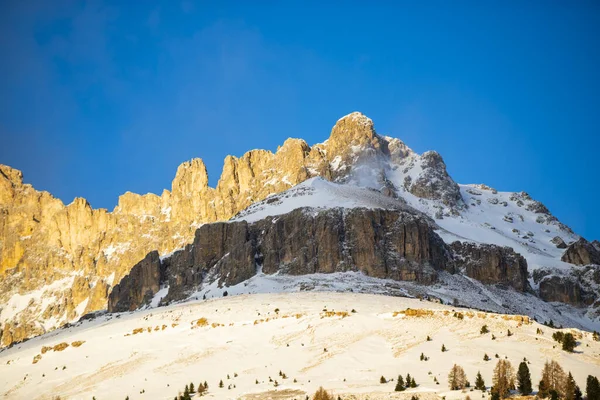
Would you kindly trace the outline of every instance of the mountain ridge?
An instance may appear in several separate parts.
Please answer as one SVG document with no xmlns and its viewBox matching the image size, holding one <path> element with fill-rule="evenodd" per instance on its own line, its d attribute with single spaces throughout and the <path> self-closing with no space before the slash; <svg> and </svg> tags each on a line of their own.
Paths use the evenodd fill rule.
<svg viewBox="0 0 600 400">
<path fill-rule="evenodd" d="M 77 198 L 67 206 L 47 192 L 39 192 L 23 182 L 21 171 L 0 165 L 0 278 L 0 301 L 4 306 L 0 318 L 3 346 L 50 330 L 90 312 L 106 308 L 109 293 L 137 262 L 155 249 L 163 256 L 192 242 L 196 231 L 202 224 L 227 220 L 257 202 L 318 176 L 328 181 L 369 188 L 391 198 L 397 198 L 435 219 L 442 226 L 478 208 L 476 191 L 487 192 L 470 186 L 459 185 L 448 175 L 442 156 L 432 151 L 418 155 L 400 140 L 377 134 L 371 119 L 356 112 L 339 119 L 325 142 L 310 146 L 302 139 L 288 139 L 274 153 L 266 150 L 251 150 L 240 157 L 226 156 L 218 184 L 212 189 L 208 184 L 208 173 L 202 159 L 193 159 L 178 166 L 170 191 L 165 189 L 161 195 L 124 193 L 111 213 L 104 209 L 93 209 L 85 199 Z M 528 195 L 513 193 L 515 203 L 531 208 L 553 232 L 560 232 L 570 242 L 580 238 L 557 220 L 541 203 L 531 200 Z M 519 216 L 505 216 L 516 221 Z M 453 226 L 449 231 L 457 234 Z"/>
</svg>

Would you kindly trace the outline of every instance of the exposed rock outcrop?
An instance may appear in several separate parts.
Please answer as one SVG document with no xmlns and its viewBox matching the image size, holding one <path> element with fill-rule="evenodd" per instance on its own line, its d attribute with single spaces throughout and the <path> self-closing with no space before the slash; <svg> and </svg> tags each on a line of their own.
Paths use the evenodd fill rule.
<svg viewBox="0 0 600 400">
<path fill-rule="evenodd" d="M 570 244 L 562 257 L 562 261 L 577 265 L 600 264 L 600 249 L 593 243 L 589 242 L 583 238 L 580 238 L 577 242 Z"/>
<path fill-rule="evenodd" d="M 502 284 L 523 292 L 529 289 L 528 280 L 527 263 L 524 257 L 517 253 L 511 247 L 503 247 L 487 244 L 478 244 L 466 242 L 461 242 L 455 241 L 450 246 L 454 253 L 456 265 L 459 270 L 463 270 L 466 275 L 487 284 Z"/>
<path fill-rule="evenodd" d="M 551 243 L 555 245 L 556 247 L 560 249 L 564 249 L 567 248 L 567 244 L 564 241 L 560 236 L 555 236 L 555 237 L 551 239 Z"/>
<path fill-rule="evenodd" d="M 161 269 L 169 290 L 164 302 L 184 299 L 197 289 L 201 282 L 219 280 L 219 285 L 235 285 L 252 277 L 260 266 L 265 274 L 278 273 L 296 275 L 350 271 L 361 271 L 369 276 L 429 284 L 436 281 L 437 271 L 445 269 L 451 272 L 453 267 L 447 247 L 431 227 L 430 222 L 425 216 L 411 214 L 404 211 L 336 208 L 317 212 L 311 209 L 299 209 L 277 217 L 269 217 L 251 224 L 245 221 L 205 224 L 197 230 L 194 242 L 163 260 Z M 147 303 L 159 289 L 159 283 L 153 279 L 150 285 L 140 278 L 141 273 L 151 267 L 153 272 L 160 270 L 152 258 L 153 263 L 143 262 L 135 266 L 110 295 L 109 311 L 123 311 Z M 137 291 L 131 289 L 141 284 L 141 289 Z"/>
<path fill-rule="evenodd" d="M 588 306 L 593 304 L 600 299 L 600 266 L 596 265 L 588 265 L 576 267 L 569 271 L 557 271 L 550 269 L 540 269 L 535 271 L 533 275 L 534 282 L 539 285 L 539 295 L 542 300 L 549 302 L 560 302 L 578 307 Z"/>
<path fill-rule="evenodd" d="M 112 289 L 108 301 L 108 308 L 109 312 L 131 311 L 137 309 L 141 306 L 149 303 L 150 301 L 159 290 L 161 281 L 161 264 L 158 252 L 154 251 L 147 255 L 144 259 L 135 265 L 124 279 Z"/>
</svg>

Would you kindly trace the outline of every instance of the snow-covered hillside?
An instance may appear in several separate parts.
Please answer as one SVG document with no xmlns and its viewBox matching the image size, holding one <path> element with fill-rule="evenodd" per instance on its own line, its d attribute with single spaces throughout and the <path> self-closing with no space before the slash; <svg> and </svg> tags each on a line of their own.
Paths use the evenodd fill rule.
<svg viewBox="0 0 600 400">
<path fill-rule="evenodd" d="M 35 338 L 0 353 L 0 394 L 7 399 L 52 399 L 54 395 L 69 399 L 125 399 L 172 399 L 190 383 L 208 382 L 208 399 L 282 399 L 303 398 L 321 386 L 344 398 L 351 394 L 357 399 L 409 398 L 416 393 L 420 399 L 463 399 L 468 393 L 473 399 L 481 395 L 477 392 L 448 391 L 447 374 L 454 362 L 463 366 L 471 383 L 480 370 L 489 390 L 497 357 L 508 359 L 515 368 L 524 358 L 528 360 L 533 382 L 539 382 L 541 369 L 547 360 L 555 360 L 572 373 L 580 387 L 584 387 L 587 374 L 600 372 L 600 342 L 593 341 L 590 333 L 571 330 L 578 338 L 577 352 L 563 352 L 551 337 L 554 330 L 519 317 L 482 313 L 406 298 L 346 293 L 305 292 L 305 293 L 238 296 L 192 302 L 131 313 L 105 316 Z M 410 373 L 419 385 L 397 397 L 394 393 L 395 382 L 380 383 L 381 375 L 389 380 Z M 423 311 L 417 316 L 405 312 L 408 308 Z M 482 325 L 487 325 L 491 333 L 480 335 Z M 428 361 L 420 361 L 421 353 L 428 357 Z M 483 361 L 486 353 L 491 361 Z M 442 344 L 449 351 L 441 352 Z"/>
<path fill-rule="evenodd" d="M 282 193 L 271 195 L 262 201 L 255 203 L 238 214 L 232 220 L 245 220 L 249 222 L 254 222 L 269 216 L 273 216 L 285 214 L 299 208 L 307 207 L 317 209 L 325 209 L 338 207 L 347 208 L 376 208 L 402 210 L 413 209 L 402 199 L 386 196 L 379 191 L 371 188 L 336 183 L 327 181 L 320 177 L 314 177 Z"/>
</svg>

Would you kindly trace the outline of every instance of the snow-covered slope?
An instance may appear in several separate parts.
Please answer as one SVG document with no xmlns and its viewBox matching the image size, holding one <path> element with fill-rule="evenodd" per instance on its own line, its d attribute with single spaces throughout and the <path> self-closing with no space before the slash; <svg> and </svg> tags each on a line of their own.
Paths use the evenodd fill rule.
<svg viewBox="0 0 600 400">
<path fill-rule="evenodd" d="M 271 195 L 262 201 L 255 203 L 232 218 L 233 221 L 242 220 L 254 222 L 269 216 L 273 216 L 285 214 L 299 208 L 306 208 L 323 209 L 339 207 L 346 208 L 376 208 L 400 210 L 414 210 L 402 199 L 386 196 L 379 191 L 371 188 L 336 183 L 327 181 L 320 177 L 314 177 L 282 193 Z"/>
<path fill-rule="evenodd" d="M 590 333 L 572 330 L 578 339 L 577 353 L 567 353 L 561 350 L 551 338 L 553 330 L 519 317 L 482 313 L 406 298 L 348 293 L 306 293 L 239 296 L 193 302 L 132 313 L 104 316 L 30 340 L 0 353 L 0 396 L 7 399 L 51 399 L 55 396 L 71 399 L 153 399 L 172 399 L 192 381 L 196 387 L 205 380 L 209 386 L 208 399 L 282 399 L 303 398 L 322 386 L 343 398 L 372 399 L 408 398 L 416 394 L 422 399 L 463 399 L 467 394 L 473 398 L 481 396 L 480 392 L 448 391 L 447 373 L 455 362 L 462 366 L 472 383 L 480 370 L 489 390 L 497 357 L 509 360 L 515 368 L 524 358 L 528 360 L 533 382 L 539 381 L 543 364 L 548 360 L 557 360 L 566 371 L 571 371 L 579 387 L 584 387 L 587 375 L 600 371 L 600 342 L 593 341 Z M 395 381 L 380 384 L 381 375 L 390 380 L 409 373 L 419 385 L 398 396 L 394 393 Z M 43 351 L 44 346 L 53 348 L 62 343 L 70 344 L 67 348 Z M 408 308 L 421 311 L 420 316 L 403 313 Z M 480 335 L 482 325 L 487 325 L 491 333 Z M 429 361 L 419 361 L 422 352 Z M 485 354 L 492 358 L 489 362 L 483 360 Z M 448 351 L 440 352 L 443 344 Z M 197 322 L 205 317 L 205 324 Z"/>
</svg>

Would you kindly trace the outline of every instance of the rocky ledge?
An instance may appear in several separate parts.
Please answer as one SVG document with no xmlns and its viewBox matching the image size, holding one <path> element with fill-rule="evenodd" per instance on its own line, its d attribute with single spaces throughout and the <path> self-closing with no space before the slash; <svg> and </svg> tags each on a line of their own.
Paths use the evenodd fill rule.
<svg viewBox="0 0 600 400">
<path fill-rule="evenodd" d="M 450 246 L 446 245 L 434 230 L 435 224 L 425 215 L 404 211 L 360 208 L 320 210 L 301 208 L 284 215 L 266 218 L 251 224 L 241 221 L 203 225 L 196 232 L 194 242 L 160 261 L 156 253 L 151 253 L 131 271 L 109 295 L 109 312 L 116 312 L 132 310 L 148 304 L 162 285 L 169 285 L 168 293 L 161 303 L 183 300 L 196 291 L 202 283 L 218 281 L 219 285 L 232 286 L 247 280 L 260 270 L 267 275 L 276 273 L 294 275 L 356 271 L 372 277 L 415 282 L 425 285 L 435 284 L 439 271 L 454 273 L 461 272 L 486 284 L 498 284 L 521 291 L 528 290 L 526 260 L 511 249 L 497 246 L 454 243 Z"/>
</svg>

